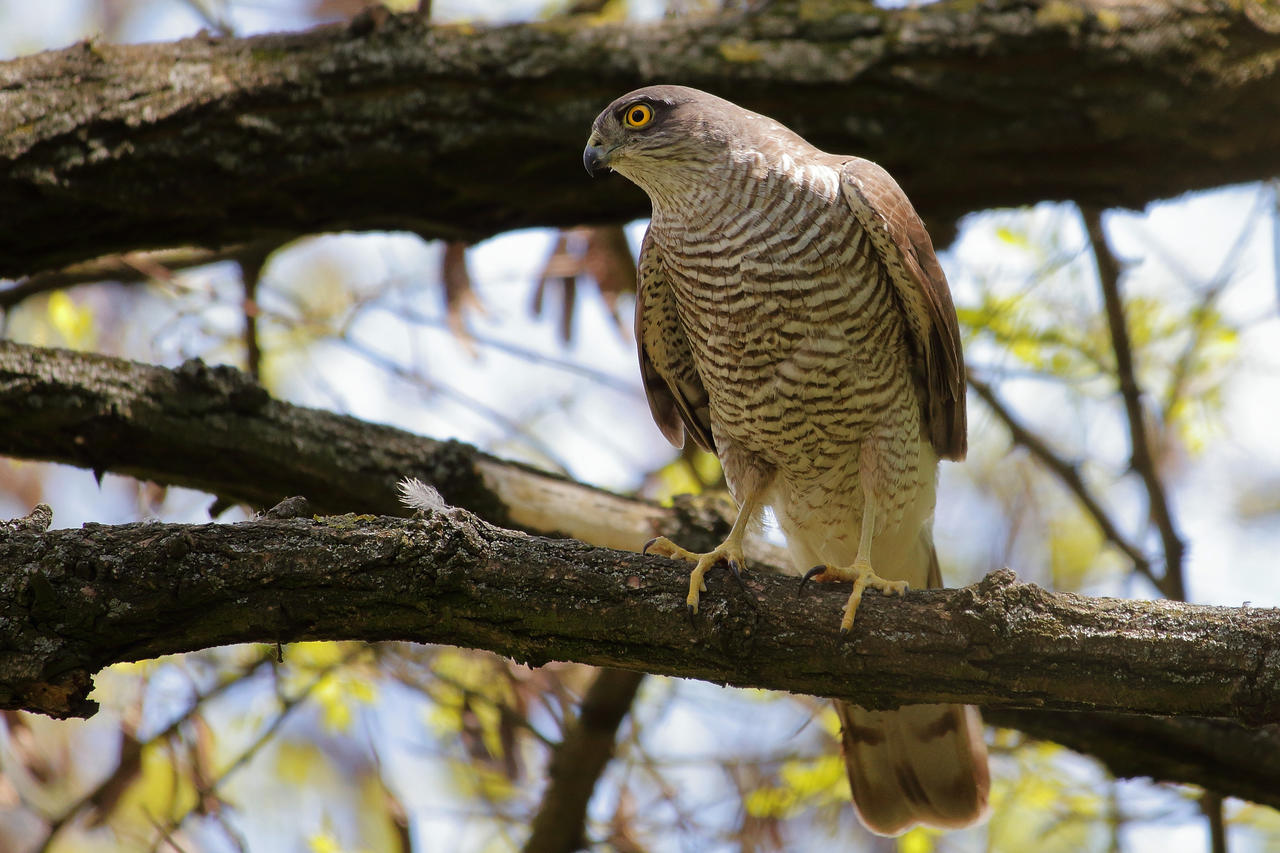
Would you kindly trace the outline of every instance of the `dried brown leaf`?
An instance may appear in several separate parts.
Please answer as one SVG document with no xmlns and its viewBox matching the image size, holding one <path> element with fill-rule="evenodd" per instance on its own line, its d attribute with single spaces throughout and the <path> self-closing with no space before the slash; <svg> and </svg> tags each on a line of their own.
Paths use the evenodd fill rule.
<svg viewBox="0 0 1280 853">
<path fill-rule="evenodd" d="M 530 311 L 535 316 L 542 315 L 549 284 L 559 281 L 564 287 L 560 323 L 560 336 L 567 344 L 571 339 L 573 318 L 577 302 L 577 279 L 584 274 L 595 281 L 619 333 L 625 337 L 630 335 L 629 325 L 618 316 L 617 304 L 620 294 L 636 292 L 635 262 L 621 226 L 579 227 L 561 231 L 546 262 L 536 287 Z"/>
<path fill-rule="evenodd" d="M 482 314 L 486 313 L 485 307 L 473 289 L 472 280 L 466 264 L 466 244 L 460 241 L 449 241 L 445 245 L 442 261 L 442 277 L 448 328 L 473 358 L 477 353 L 475 341 L 466 327 L 466 312 L 473 311 Z"/>
</svg>

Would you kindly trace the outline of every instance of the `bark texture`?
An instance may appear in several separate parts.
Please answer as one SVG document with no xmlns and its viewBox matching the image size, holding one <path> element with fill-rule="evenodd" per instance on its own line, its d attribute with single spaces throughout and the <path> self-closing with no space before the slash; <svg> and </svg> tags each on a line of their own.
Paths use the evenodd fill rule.
<svg viewBox="0 0 1280 853">
<path fill-rule="evenodd" d="M 1201 187 L 1268 177 L 1280 171 L 1280 13 L 1257 1 L 962 0 L 891 12 L 841 0 L 767 4 L 765 10 L 635 25 L 565 19 L 502 27 L 430 26 L 416 16 L 367 17 L 302 33 L 131 46 L 86 43 L 0 64 L 0 277 L 29 274 L 109 252 L 187 244 L 213 247 L 324 230 L 390 228 L 467 241 L 521 226 L 624 220 L 648 214 L 644 196 L 625 182 L 592 183 L 582 173 L 579 159 L 591 118 L 623 91 L 660 80 L 706 88 L 781 119 L 823 148 L 875 158 L 896 175 L 942 240 L 954 219 L 971 210 L 1065 198 L 1100 206 L 1134 206 Z"/>
<path fill-rule="evenodd" d="M 273 400 L 258 383 L 234 368 L 191 361 L 174 370 L 100 355 L 0 342 L 0 454 L 62 463 L 207 491 L 225 502 L 267 508 L 288 495 L 305 494 L 316 512 L 404 513 L 396 485 L 400 477 L 413 476 L 433 485 L 450 504 L 462 507 L 496 524 L 542 534 L 572 537 L 605 547 L 638 550 L 655 535 L 708 539 L 726 534 L 732 507 L 720 512 L 715 502 L 680 502 L 675 509 L 661 508 L 485 454 L 458 442 L 438 442 L 394 428 Z M 780 550 L 754 533 L 747 538 L 751 558 L 777 566 L 790 565 Z"/>
<path fill-rule="evenodd" d="M 432 481 L 451 501 L 534 531 L 566 532 L 615 548 L 634 548 L 659 531 L 702 549 L 712 547 L 727 529 L 724 519 L 701 505 L 661 509 L 498 460 L 461 445 L 444 445 L 387 428 L 272 401 L 236 371 L 191 363 L 176 372 L 105 357 L 0 343 L 0 453 L 135 473 L 163 483 L 186 483 L 259 505 L 301 487 L 315 487 L 320 498 L 309 506 L 281 507 L 272 516 L 307 515 L 320 507 L 395 512 L 394 481 L 405 472 Z M 360 548 L 331 549 L 323 534 L 366 527 L 359 519 L 321 523 L 266 521 L 242 534 L 237 528 L 140 525 L 39 535 L 50 523 L 44 512 L 0 528 L 5 576 L 0 595 L 11 611 L 0 617 L 0 683 L 6 684 L 1 703 L 66 714 L 91 712 L 84 698 L 92 672 L 121 655 L 141 658 L 168 648 L 223 642 L 248 624 L 264 639 L 283 639 L 290 619 L 320 619 L 319 601 L 358 620 L 364 612 L 359 591 L 372 587 L 401 596 L 391 610 L 436 615 L 443 642 L 463 643 L 464 632 L 489 649 L 514 637 L 469 616 L 418 600 L 417 586 L 401 588 L 345 559 Z M 1280 726 L 1249 727 L 1229 721 L 987 708 L 989 719 L 1090 753 L 1121 775 L 1149 775 L 1280 806 Z M 612 638 L 609 648 L 631 655 L 627 631 L 601 628 L 614 625 L 588 579 L 617 595 L 654 596 L 658 603 L 638 624 L 667 631 L 675 661 L 710 646 L 723 649 L 722 664 L 751 651 L 759 615 L 734 584 L 714 574 L 706 601 L 717 606 L 692 626 L 677 618 L 688 568 L 682 566 L 563 543 L 574 555 L 601 554 L 604 576 L 575 556 L 561 592 L 534 580 L 537 571 L 561 574 L 544 566 L 525 578 L 533 595 L 520 605 L 555 625 L 566 608 Z M 755 570 L 749 576 L 757 603 L 781 582 L 779 605 L 815 607 L 805 623 L 788 623 L 776 642 L 820 642 L 840 651 L 792 649 L 817 672 L 844 655 L 870 653 L 861 632 L 880 632 L 870 613 L 916 615 L 912 600 L 887 602 L 870 595 L 852 644 L 835 644 L 834 618 L 843 597 L 828 589 L 797 600 L 793 586 Z M 1274 639 L 1262 636 L 1217 677 L 1245 684 L 1244 697 L 1276 679 Z M 145 607 L 105 596 L 99 576 L 134 582 L 153 597 Z M 1019 701 L 1036 702 L 1036 682 L 1052 679 L 1030 657 L 1014 664 L 1029 674 Z M 1195 644 L 1178 619 L 1148 626 L 1151 638 Z M 486 583 L 518 596 L 502 569 L 467 582 L 477 597 Z M 1096 646 L 1101 639 L 1073 622 L 1059 643 Z M 233 595 L 243 585 L 247 593 L 211 612 L 193 603 L 204 595 Z M 1128 660 L 1112 660 L 1093 677 L 1120 679 L 1131 669 Z M 1141 668 L 1159 661 L 1165 647 L 1133 646 Z M 153 568 L 166 559 L 204 567 L 191 576 Z M 104 605 L 116 618 L 110 643 L 97 634 Z M 1213 611 L 1228 618 L 1222 642 L 1236 613 L 1266 621 L 1274 611 Z M 369 640 L 386 620 L 375 609 L 359 634 Z M 373 548 L 399 521 L 361 532 Z M 257 567 L 261 590 L 239 572 L 243 560 Z M 517 549 L 546 541 L 505 534 Z M 980 678 L 984 664 L 975 657 L 962 677 Z M 1155 696 L 1170 685 L 1154 676 L 1145 688 Z M 1199 613 L 1163 602 L 1156 613 Z M 1270 713 L 1267 702 L 1241 711 L 1260 717 Z M 135 576 L 125 554 L 151 569 Z M 1095 681 L 1105 707 L 1113 688 Z M 514 563 L 519 570 L 537 554 L 530 551 Z M 713 664 L 703 677 L 725 682 Z M 472 541 L 457 531 L 446 542 Z M 458 598 L 441 588 L 441 602 Z M 306 575 L 322 559 L 320 575 Z M 763 569 L 754 549 L 752 569 Z M 969 595 L 956 591 L 921 595 Z"/>
<path fill-rule="evenodd" d="M 1280 720 L 1280 610 L 1195 606 L 1164 601 L 1138 602 L 1050 594 L 1003 571 L 964 589 L 915 591 L 900 599 L 869 595 L 847 640 L 835 630 L 844 594 L 835 588 L 797 596 L 795 579 L 750 572 L 746 594 L 723 572 L 712 577 L 702 613 L 690 623 L 683 607 L 688 568 L 681 563 L 502 530 L 456 508 L 413 520 L 367 516 L 270 518 L 230 525 L 133 524 L 44 532 L 19 527 L 5 531 L 0 549 L 0 705 L 62 716 L 90 714 L 91 675 L 105 665 L 238 642 L 285 642 L 320 639 L 404 640 L 480 647 L 537 665 L 552 659 L 848 699 L 876 708 L 921 701 L 974 703 L 996 709 L 1076 710 L 1225 717 L 1252 723 Z M 1277 781 L 1275 763 L 1254 767 L 1253 775 Z M 1180 753 L 1175 761 L 1196 765 L 1195 757 Z"/>
<path fill-rule="evenodd" d="M 264 519 L 231 525 L 131 524 L 45 532 L 13 530 L 0 545 L 0 585 L 8 671 L 0 679 L 0 705 L 68 715 L 82 706 L 83 694 L 41 707 L 39 701 L 68 672 L 79 685 L 100 666 L 230 643 L 341 639 L 439 642 L 488 649 L 536 664 L 556 659 L 853 700 L 872 708 L 914 702 L 955 702 L 1010 707 L 1226 717 L 1252 723 L 1280 722 L 1280 610 L 1103 599 L 1049 593 L 1000 570 L 971 588 L 910 592 L 904 601 L 871 596 L 847 642 L 835 630 L 844 595 L 835 587 L 798 594 L 796 580 L 754 572 L 745 595 L 730 579 L 712 583 L 705 612 L 689 623 L 681 605 L 688 569 L 680 563 L 503 530 L 456 508 L 418 521 L 371 516 Z"/>
<path fill-rule="evenodd" d="M 1097 758 L 1117 777 L 1151 776 L 1160 781 L 1197 784 L 1208 791 L 1220 792 L 1280 808 L 1280 725 L 1249 727 L 1226 719 L 1174 718 L 1086 712 L 1080 713 L 986 709 L 983 718 L 990 724 L 1017 729 L 1038 738 L 1053 741 Z"/>
</svg>

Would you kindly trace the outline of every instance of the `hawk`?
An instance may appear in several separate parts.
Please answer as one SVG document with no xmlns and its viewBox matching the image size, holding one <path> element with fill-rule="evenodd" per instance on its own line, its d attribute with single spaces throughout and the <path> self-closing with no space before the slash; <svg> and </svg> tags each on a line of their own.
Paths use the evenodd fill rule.
<svg viewBox="0 0 1280 853">
<path fill-rule="evenodd" d="M 711 552 L 697 555 L 661 537 L 646 550 L 694 562 L 686 605 L 696 614 L 706 571 L 723 560 L 738 573 L 745 530 L 768 505 L 785 533 L 795 566 L 817 581 L 853 582 L 840 627 L 847 634 L 866 587 L 889 594 L 942 585 L 931 531 L 939 458 L 960 460 L 966 453 L 965 375 L 957 320 L 946 280 L 923 224 L 900 187 L 883 168 L 862 158 L 824 153 L 778 122 L 702 91 L 678 86 L 654 86 L 627 93 L 602 111 L 593 124 L 583 163 L 592 175 L 609 168 L 637 184 L 651 199 L 652 217 L 639 257 L 636 330 L 642 379 L 653 418 L 667 439 L 681 447 L 686 436 L 718 457 L 740 511 L 726 540 Z M 854 804 L 867 828 L 894 835 L 920 823 L 954 829 L 983 816 L 990 782 L 977 709 L 955 705 L 918 705 L 880 712 L 836 702 Z"/>
</svg>

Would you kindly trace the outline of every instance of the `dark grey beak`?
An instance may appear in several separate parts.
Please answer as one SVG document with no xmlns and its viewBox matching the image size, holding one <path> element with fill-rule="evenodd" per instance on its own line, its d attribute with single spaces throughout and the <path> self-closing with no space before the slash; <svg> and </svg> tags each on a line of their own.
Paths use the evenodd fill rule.
<svg viewBox="0 0 1280 853">
<path fill-rule="evenodd" d="M 608 169 L 608 152 L 597 146 L 589 145 L 584 149 L 583 160 L 584 167 L 590 176 L 594 177 Z"/>
</svg>

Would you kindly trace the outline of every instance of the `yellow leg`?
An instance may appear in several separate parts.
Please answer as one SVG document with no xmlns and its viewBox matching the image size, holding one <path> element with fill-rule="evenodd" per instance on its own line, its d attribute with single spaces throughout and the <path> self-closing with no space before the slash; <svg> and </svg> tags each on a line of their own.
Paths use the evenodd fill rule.
<svg viewBox="0 0 1280 853">
<path fill-rule="evenodd" d="M 654 553 L 673 558 L 692 561 L 696 564 L 690 576 L 687 606 L 691 614 L 697 614 L 701 592 L 706 590 L 704 575 L 721 560 L 727 561 L 728 566 L 741 585 L 740 570 L 745 563 L 742 544 L 747 525 L 758 510 L 758 503 L 752 495 L 742 504 L 730 532 L 725 541 L 710 552 L 698 554 L 675 544 L 665 537 L 658 537 L 645 544 L 643 553 Z"/>
<path fill-rule="evenodd" d="M 889 581 L 875 574 L 870 561 L 871 546 L 875 523 L 875 502 L 868 493 L 865 497 L 861 532 L 858 551 L 852 566 L 840 567 L 825 565 L 816 566 L 803 577 L 802 584 L 811 579 L 820 582 L 853 582 L 853 588 L 844 607 L 840 630 L 843 635 L 851 630 L 858 607 L 866 587 L 876 589 L 886 595 L 893 594 L 905 595 L 910 585 L 905 581 Z"/>
</svg>

